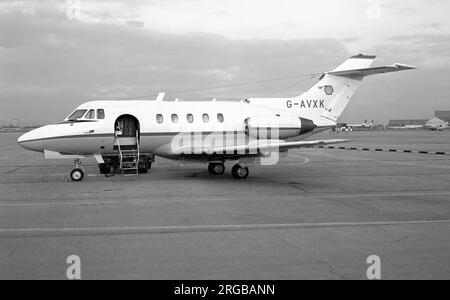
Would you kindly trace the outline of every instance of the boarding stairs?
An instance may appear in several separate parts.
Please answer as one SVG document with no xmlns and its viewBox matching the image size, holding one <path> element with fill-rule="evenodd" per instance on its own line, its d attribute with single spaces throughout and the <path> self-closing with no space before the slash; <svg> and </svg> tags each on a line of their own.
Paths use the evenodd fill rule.
<svg viewBox="0 0 450 300">
<path fill-rule="evenodd" d="M 121 144 L 120 139 L 117 134 L 115 139 L 116 139 L 115 143 L 117 146 L 119 152 L 120 162 L 120 169 L 123 175 L 129 176 L 138 175 L 139 173 L 140 148 L 139 142 L 138 133 L 136 134 L 135 145 L 130 146 L 130 145 L 125 146 Z"/>
</svg>

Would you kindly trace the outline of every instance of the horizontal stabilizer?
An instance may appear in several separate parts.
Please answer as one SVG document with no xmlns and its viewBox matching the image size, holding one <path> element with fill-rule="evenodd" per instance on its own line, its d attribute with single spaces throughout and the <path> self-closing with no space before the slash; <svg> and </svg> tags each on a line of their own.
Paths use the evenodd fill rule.
<svg viewBox="0 0 450 300">
<path fill-rule="evenodd" d="M 362 77 L 374 75 L 379 74 L 395 72 L 410 70 L 416 69 L 415 67 L 407 65 L 401 64 L 396 64 L 388 66 L 369 68 L 357 69 L 349 70 L 333 71 L 326 73 L 326 74 L 330 75 L 348 77 Z"/>
</svg>

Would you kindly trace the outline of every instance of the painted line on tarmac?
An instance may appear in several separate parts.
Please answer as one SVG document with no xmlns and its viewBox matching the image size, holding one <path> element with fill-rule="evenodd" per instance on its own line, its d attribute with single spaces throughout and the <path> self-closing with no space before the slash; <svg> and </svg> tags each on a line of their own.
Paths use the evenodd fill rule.
<svg viewBox="0 0 450 300">
<path fill-rule="evenodd" d="M 382 163 L 393 164 L 403 166 L 416 166 L 425 168 L 442 169 L 450 169 L 450 166 L 444 165 L 423 164 L 419 164 L 415 163 L 398 161 L 386 161 L 378 160 L 376 161 Z"/>
<path fill-rule="evenodd" d="M 304 160 L 304 164 L 306 164 L 310 162 L 310 159 L 305 157 L 293 155 L 289 154 L 288 156 L 292 158 L 297 158 L 302 159 Z"/>
<path fill-rule="evenodd" d="M 224 197 L 217 197 L 213 199 L 209 196 L 200 196 L 187 199 L 163 199 L 165 196 L 161 196 L 162 199 L 152 200 L 135 200 L 131 199 L 123 200 L 117 200 L 97 201 L 81 200 L 77 201 L 71 200 L 67 201 L 41 202 L 0 202 L 0 207 L 53 206 L 72 206 L 95 205 L 129 205 L 138 204 L 169 203 L 207 202 L 240 202 L 248 200 L 252 201 L 253 200 L 270 200 L 277 196 L 278 201 L 285 197 L 296 197 L 292 199 L 288 199 L 288 201 L 299 201 L 307 199 L 342 199 L 359 197 L 362 198 L 375 198 L 398 197 L 408 197 L 417 196 L 421 197 L 434 196 L 450 196 L 450 192 L 410 192 L 406 193 L 378 193 L 359 194 L 325 195 L 290 194 L 274 195 L 260 195 L 256 196 L 246 195 L 237 195 L 235 199 L 230 199 L 230 196 Z"/>
<path fill-rule="evenodd" d="M 51 237 L 84 236 L 104 236 L 127 235 L 173 234 L 188 233 L 217 232 L 229 232 L 252 231 L 298 229 L 344 228 L 347 227 L 373 227 L 394 226 L 417 225 L 450 224 L 450 220 L 435 220 L 433 221 L 402 221 L 380 222 L 350 222 L 328 223 L 302 223 L 280 224 L 255 224 L 233 225 L 214 225 L 192 226 L 162 226 L 140 227 L 132 227 L 78 228 L 29 228 L 7 229 L 0 229 L 0 238 L 28 238 Z"/>
<path fill-rule="evenodd" d="M 346 147 L 324 146 L 317 146 L 317 148 L 324 149 L 342 150 L 359 151 L 368 151 L 398 153 L 420 154 L 436 155 L 443 156 L 450 156 L 450 153 L 439 151 L 434 151 L 412 150 L 406 150 L 390 148 L 372 148 L 374 149 L 363 147 L 365 148 L 353 147 Z"/>
</svg>

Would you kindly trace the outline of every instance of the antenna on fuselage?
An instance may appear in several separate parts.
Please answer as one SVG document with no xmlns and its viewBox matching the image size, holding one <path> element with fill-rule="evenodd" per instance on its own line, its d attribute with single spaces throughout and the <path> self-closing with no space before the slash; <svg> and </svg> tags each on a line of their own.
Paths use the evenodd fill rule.
<svg viewBox="0 0 450 300">
<path fill-rule="evenodd" d="M 156 102 L 160 102 L 164 101 L 165 95 L 167 94 L 163 93 L 159 93 L 156 99 Z"/>
</svg>

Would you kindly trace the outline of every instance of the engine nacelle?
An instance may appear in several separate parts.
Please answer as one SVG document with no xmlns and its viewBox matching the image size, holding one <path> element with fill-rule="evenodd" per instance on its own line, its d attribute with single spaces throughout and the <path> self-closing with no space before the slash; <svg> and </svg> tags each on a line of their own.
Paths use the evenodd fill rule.
<svg viewBox="0 0 450 300">
<path fill-rule="evenodd" d="M 262 115 L 248 118 L 245 122 L 245 129 L 247 134 L 252 137 L 260 139 L 286 139 L 296 137 L 302 134 L 313 131 L 316 127 L 314 123 L 311 120 L 293 116 L 273 115 Z"/>
</svg>

